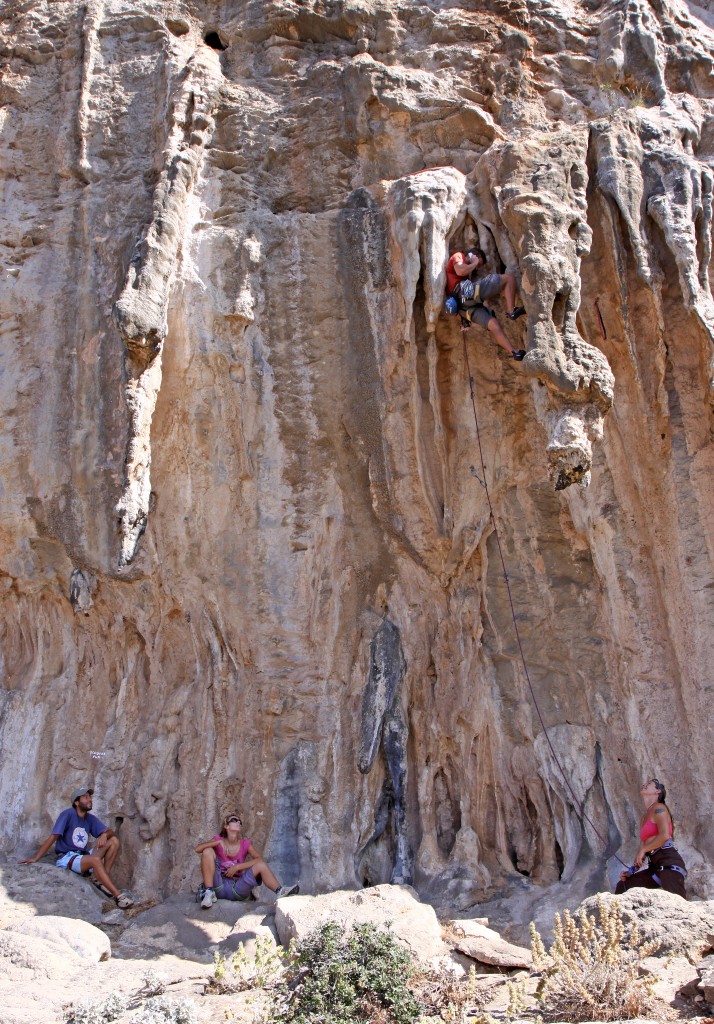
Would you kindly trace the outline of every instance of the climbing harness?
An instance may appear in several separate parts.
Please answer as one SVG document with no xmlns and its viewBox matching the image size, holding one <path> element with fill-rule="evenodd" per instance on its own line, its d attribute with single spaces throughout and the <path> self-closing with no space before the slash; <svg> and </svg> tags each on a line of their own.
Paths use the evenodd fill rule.
<svg viewBox="0 0 714 1024">
<path fill-rule="evenodd" d="M 466 340 L 466 327 L 462 324 L 461 329 L 465 364 L 468 376 L 471 401 L 474 417 L 481 470 L 481 480 L 474 471 L 474 474 L 484 488 L 489 509 L 489 515 L 492 525 L 500 560 L 510 608 L 513 625 L 525 677 L 533 703 L 549 749 L 566 787 L 573 799 L 577 817 L 582 822 L 587 822 L 607 852 L 611 843 L 605 839 L 584 809 L 584 805 L 579 801 L 552 743 L 533 688 L 520 636 L 510 584 L 487 481 L 486 469 L 481 440 L 475 400 L 474 379 L 470 370 Z M 612 856 L 628 871 L 630 867 L 614 852 Z"/>
</svg>

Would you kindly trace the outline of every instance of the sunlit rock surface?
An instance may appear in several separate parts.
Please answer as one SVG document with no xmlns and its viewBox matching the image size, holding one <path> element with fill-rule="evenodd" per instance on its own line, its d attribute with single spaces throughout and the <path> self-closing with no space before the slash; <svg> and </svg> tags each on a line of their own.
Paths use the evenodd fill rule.
<svg viewBox="0 0 714 1024">
<path fill-rule="evenodd" d="M 603 885 L 611 852 L 631 860 L 642 778 L 665 779 L 693 891 L 709 894 L 714 844 L 711 694 L 714 638 L 711 253 L 714 12 L 675 0 L 545 4 L 539 0 L 164 3 L 26 2 L 0 18 L 1 331 L 0 710 L 2 849 L 25 852 L 40 842 L 77 784 L 95 782 L 95 810 L 123 836 L 120 883 L 165 893 L 197 880 L 193 845 L 236 806 L 281 876 L 310 892 L 392 880 L 412 883 L 423 896 L 465 906 L 521 883 L 588 878 Z M 486 475 L 541 724 L 524 678 L 485 490 L 459 322 L 440 311 L 448 252 L 479 241 L 492 269 L 516 273 L 528 316 L 512 324 L 494 303 L 509 338 L 529 354 L 517 365 L 478 328 L 465 336 Z M 609 846 L 578 822 L 581 804 Z"/>
</svg>

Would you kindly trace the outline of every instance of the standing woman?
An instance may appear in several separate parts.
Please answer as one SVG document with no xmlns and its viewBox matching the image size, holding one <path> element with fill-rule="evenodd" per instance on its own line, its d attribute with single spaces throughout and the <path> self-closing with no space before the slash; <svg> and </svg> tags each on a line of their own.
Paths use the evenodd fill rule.
<svg viewBox="0 0 714 1024">
<path fill-rule="evenodd" d="M 658 779 L 651 779 L 641 787 L 640 792 L 645 810 L 640 822 L 640 844 L 632 870 L 623 872 L 615 890 L 616 894 L 621 894 L 633 888 L 640 887 L 665 890 L 686 899 L 685 884 L 687 872 L 683 859 L 674 846 L 673 840 L 674 828 L 672 817 L 666 803 L 666 789 Z M 648 864 L 643 867 L 646 857 Z"/>
<path fill-rule="evenodd" d="M 198 895 L 202 909 L 209 909 L 219 899 L 246 901 L 251 898 L 253 888 L 263 883 L 279 897 L 297 894 L 300 886 L 281 886 L 258 850 L 254 848 L 250 839 L 242 839 L 242 823 L 238 814 L 229 814 L 224 819 L 220 833 L 208 841 L 199 843 L 195 848 L 195 852 L 201 855 L 202 884 L 199 888 Z"/>
</svg>

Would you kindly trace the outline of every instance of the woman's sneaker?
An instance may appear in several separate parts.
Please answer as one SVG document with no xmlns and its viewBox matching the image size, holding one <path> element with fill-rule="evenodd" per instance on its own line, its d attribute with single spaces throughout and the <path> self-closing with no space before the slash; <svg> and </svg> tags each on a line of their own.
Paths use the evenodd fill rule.
<svg viewBox="0 0 714 1024">
<path fill-rule="evenodd" d="M 526 314 L 526 308 L 522 306 L 516 306 L 514 310 L 507 314 L 508 318 L 513 321 Z"/>
<path fill-rule="evenodd" d="M 200 904 L 202 909 L 210 909 L 217 901 L 217 897 L 213 888 L 209 888 L 207 887 Z"/>
<path fill-rule="evenodd" d="M 124 910 L 128 909 L 134 905 L 134 899 L 126 892 L 121 892 L 114 900 L 118 908 Z"/>
<path fill-rule="evenodd" d="M 526 350 L 514 350 L 512 353 L 512 358 L 517 361 L 522 361 L 526 354 Z"/>
<path fill-rule="evenodd" d="M 280 898 L 298 894 L 299 892 L 299 885 L 297 883 L 291 886 L 285 885 L 280 886 L 276 891 L 276 897 Z"/>
</svg>

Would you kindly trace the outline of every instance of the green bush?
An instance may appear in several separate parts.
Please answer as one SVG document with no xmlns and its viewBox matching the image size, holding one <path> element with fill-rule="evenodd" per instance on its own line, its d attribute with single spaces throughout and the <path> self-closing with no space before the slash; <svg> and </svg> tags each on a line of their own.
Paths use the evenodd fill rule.
<svg viewBox="0 0 714 1024">
<path fill-rule="evenodd" d="M 279 989 L 277 1005 L 272 1019 L 278 1024 L 392 1024 L 412 1024 L 420 1015 L 419 1003 L 407 985 L 414 972 L 414 964 L 410 952 L 398 944 L 390 932 L 379 930 L 371 925 L 356 925 L 348 935 L 335 923 L 328 923 L 305 939 L 294 948 L 294 958 Z"/>
</svg>

